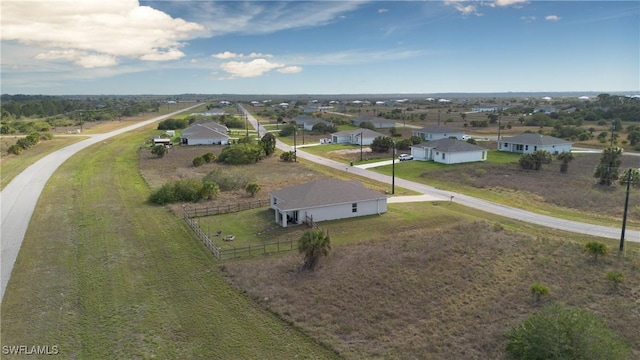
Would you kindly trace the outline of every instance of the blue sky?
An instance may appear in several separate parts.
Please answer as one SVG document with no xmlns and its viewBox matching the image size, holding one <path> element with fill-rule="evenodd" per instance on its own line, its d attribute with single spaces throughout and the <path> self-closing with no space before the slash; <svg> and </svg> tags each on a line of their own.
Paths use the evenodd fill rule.
<svg viewBox="0 0 640 360">
<path fill-rule="evenodd" d="M 191 93 L 214 94 L 330 94 L 593 91 L 597 92 L 640 91 L 640 1 L 534 1 L 512 0 L 476 1 L 234 1 L 42 0 L 3 0 L 1 6 L 1 93 L 6 94 L 176 94 Z"/>
</svg>

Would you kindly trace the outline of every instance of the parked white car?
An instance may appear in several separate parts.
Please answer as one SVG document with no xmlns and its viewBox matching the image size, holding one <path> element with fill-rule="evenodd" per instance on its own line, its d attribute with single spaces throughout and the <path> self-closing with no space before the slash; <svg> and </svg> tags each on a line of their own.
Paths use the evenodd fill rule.
<svg viewBox="0 0 640 360">
<path fill-rule="evenodd" d="M 469 135 L 463 135 L 461 139 L 461 140 L 465 141 L 471 139 L 471 136 Z"/>
<path fill-rule="evenodd" d="M 401 161 L 412 160 L 415 158 L 412 155 L 408 154 L 402 154 L 398 156 L 398 160 Z"/>
</svg>

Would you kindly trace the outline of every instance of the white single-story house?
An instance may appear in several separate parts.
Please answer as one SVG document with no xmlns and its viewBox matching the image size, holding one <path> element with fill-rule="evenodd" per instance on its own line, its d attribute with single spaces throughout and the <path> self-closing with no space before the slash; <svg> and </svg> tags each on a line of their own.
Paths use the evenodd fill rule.
<svg viewBox="0 0 640 360">
<path fill-rule="evenodd" d="M 464 134 L 462 131 L 456 130 L 447 127 L 432 125 L 413 131 L 413 135 L 421 138 L 421 139 L 429 141 L 434 140 L 450 138 L 454 137 L 461 140 Z"/>
<path fill-rule="evenodd" d="M 532 153 L 539 150 L 546 150 L 553 154 L 557 154 L 563 152 L 571 152 L 572 142 L 550 136 L 531 133 L 526 133 L 498 140 L 497 145 L 497 150 L 502 151 L 520 153 Z"/>
<path fill-rule="evenodd" d="M 387 198 L 384 194 L 368 189 L 357 180 L 345 181 L 331 178 L 294 186 L 270 192 L 270 207 L 275 210 L 275 222 L 283 227 L 287 227 L 288 224 L 301 224 L 309 219 L 317 222 L 385 213 L 387 209 Z"/>
<path fill-rule="evenodd" d="M 452 164 L 483 161 L 487 160 L 488 149 L 463 141 L 451 138 L 444 139 L 434 140 L 411 146 L 411 154 L 415 160 L 426 161 L 432 161 L 445 164 Z"/>
<path fill-rule="evenodd" d="M 372 124 L 376 128 L 391 128 L 396 126 L 396 121 L 379 117 L 364 116 L 360 116 L 351 120 L 352 125 L 359 126 L 364 122 L 368 122 Z"/>
<path fill-rule="evenodd" d="M 497 105 L 491 104 L 483 104 L 472 107 L 472 112 L 493 112 L 500 111 L 508 109 L 508 107 L 504 106 Z"/>
<path fill-rule="evenodd" d="M 228 130 L 226 126 L 213 122 L 206 122 L 204 123 L 195 123 L 183 130 L 181 137 L 181 144 L 186 145 L 225 145 L 229 143 L 229 137 L 227 134 Z"/>
<path fill-rule="evenodd" d="M 356 145 L 370 145 L 376 137 L 383 136 L 387 135 L 368 129 L 364 128 L 360 128 L 358 129 L 350 130 L 346 130 L 338 132 L 331 134 L 332 138 L 332 143 L 337 144 L 347 144 L 345 143 Z"/>
<path fill-rule="evenodd" d="M 311 131 L 315 125 L 319 123 L 323 123 L 329 127 L 334 126 L 331 122 L 318 118 L 306 115 L 302 115 L 298 116 L 293 119 L 295 122 L 297 126 L 302 126 L 304 130 Z"/>
</svg>

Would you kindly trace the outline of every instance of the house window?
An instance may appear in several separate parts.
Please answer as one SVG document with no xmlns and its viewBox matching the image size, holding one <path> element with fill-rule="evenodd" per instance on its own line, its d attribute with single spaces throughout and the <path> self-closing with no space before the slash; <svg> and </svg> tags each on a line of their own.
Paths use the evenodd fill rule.
<svg viewBox="0 0 640 360">
<path fill-rule="evenodd" d="M 442 156 L 443 161 L 445 158 L 445 154 L 443 151 Z"/>
<path fill-rule="evenodd" d="M 277 200 L 274 196 L 273 201 L 273 205 L 276 205 L 277 204 Z"/>
<path fill-rule="evenodd" d="M 525 145 L 525 151 L 528 151 L 528 145 Z"/>
<path fill-rule="evenodd" d="M 353 203 L 352 206 L 352 213 L 357 213 L 357 203 Z"/>
<path fill-rule="evenodd" d="M 537 146 L 534 146 L 534 151 L 537 151 Z"/>
<path fill-rule="evenodd" d="M 506 143 L 504 143 L 504 148 L 507 148 L 508 146 L 508 144 Z"/>
</svg>

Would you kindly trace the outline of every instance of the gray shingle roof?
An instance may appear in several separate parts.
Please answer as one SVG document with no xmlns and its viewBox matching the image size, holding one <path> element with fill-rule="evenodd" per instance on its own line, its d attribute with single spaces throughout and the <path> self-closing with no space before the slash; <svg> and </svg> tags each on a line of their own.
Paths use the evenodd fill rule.
<svg viewBox="0 0 640 360">
<path fill-rule="evenodd" d="M 504 142 L 520 144 L 539 145 L 553 145 L 568 144 L 572 142 L 550 136 L 530 133 L 525 133 L 519 135 L 502 139 L 501 141 Z"/>
<path fill-rule="evenodd" d="M 372 137 L 385 136 L 387 136 L 383 134 L 366 128 L 361 128 L 357 129 L 349 130 L 345 130 L 338 132 L 334 133 L 331 135 L 342 136 L 350 136 L 354 134 L 358 134 L 363 133 L 363 137 L 367 137 L 368 138 Z"/>
<path fill-rule="evenodd" d="M 450 133 L 462 133 L 462 131 L 457 130 L 442 126 L 431 125 L 426 127 L 425 127 L 416 131 L 416 132 L 427 133 L 437 134 Z"/>
<path fill-rule="evenodd" d="M 358 181 L 346 181 L 335 179 L 324 179 L 287 188 L 273 191 L 271 195 L 278 199 L 276 207 L 284 211 L 332 205 L 337 204 L 353 203 L 370 200 L 385 199 L 387 197 L 378 192 L 369 189 L 365 187 Z"/>
<path fill-rule="evenodd" d="M 430 148 L 447 153 L 460 152 L 479 151 L 486 150 L 486 148 L 469 143 L 465 141 L 461 141 L 456 139 L 447 138 L 445 139 L 433 140 L 426 143 L 419 144 L 413 146 L 415 147 Z"/>
</svg>

